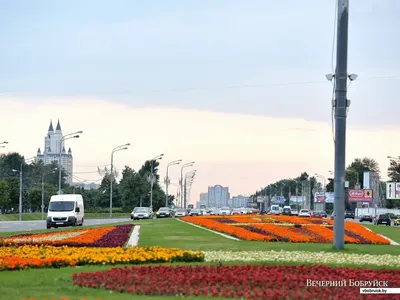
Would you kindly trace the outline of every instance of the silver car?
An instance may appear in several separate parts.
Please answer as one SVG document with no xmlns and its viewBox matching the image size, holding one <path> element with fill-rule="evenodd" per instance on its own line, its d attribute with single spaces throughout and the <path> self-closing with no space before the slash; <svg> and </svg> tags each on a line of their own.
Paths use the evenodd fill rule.
<svg viewBox="0 0 400 300">
<path fill-rule="evenodd" d="M 175 213 L 175 217 L 183 217 L 188 215 L 188 211 L 187 210 L 183 208 L 178 208 L 180 209 L 176 209 Z"/>
<path fill-rule="evenodd" d="M 152 209 L 149 207 L 136 207 L 131 214 L 131 218 L 132 220 L 149 219 L 153 219 L 154 217 L 154 215 Z"/>
</svg>

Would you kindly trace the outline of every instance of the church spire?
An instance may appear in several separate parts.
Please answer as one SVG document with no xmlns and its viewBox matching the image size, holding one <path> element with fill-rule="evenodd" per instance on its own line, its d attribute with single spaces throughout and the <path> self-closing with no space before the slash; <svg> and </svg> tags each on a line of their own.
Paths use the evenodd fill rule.
<svg viewBox="0 0 400 300">
<path fill-rule="evenodd" d="M 52 121 L 51 119 L 48 131 L 49 133 L 53 133 L 54 131 Z"/>
<path fill-rule="evenodd" d="M 59 120 L 58 120 L 56 128 L 56 132 L 57 131 L 61 132 L 61 128 Z"/>
</svg>

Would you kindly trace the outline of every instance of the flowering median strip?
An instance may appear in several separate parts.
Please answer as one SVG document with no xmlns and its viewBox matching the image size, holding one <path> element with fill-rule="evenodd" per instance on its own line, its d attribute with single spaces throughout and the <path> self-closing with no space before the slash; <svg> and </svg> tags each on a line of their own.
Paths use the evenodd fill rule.
<svg viewBox="0 0 400 300">
<path fill-rule="evenodd" d="M 164 295 L 175 296 L 179 295 L 192 296 L 236 298 L 261 300 L 272 299 L 366 299 L 359 294 L 360 287 L 400 287 L 400 271 L 350 269 L 352 268 L 334 268 L 323 266 L 264 266 L 244 265 L 242 266 L 139 266 L 120 268 L 113 268 L 107 271 L 78 273 L 72 275 L 72 283 L 78 286 L 98 289 L 102 288 L 110 291 L 123 292 L 139 295 Z M 372 299 L 388 299 L 386 295 L 374 295 Z"/>
<path fill-rule="evenodd" d="M 400 268 L 400 256 L 387 254 L 383 255 L 358 254 L 354 254 L 339 252 L 323 252 L 295 251 L 276 251 L 273 250 L 269 251 L 205 251 L 205 262 L 216 262 L 223 261 L 232 262 L 236 261 L 251 262 L 260 262 L 264 261 L 277 262 L 289 262 L 319 264 L 332 264 L 341 265 L 345 264 L 352 265 L 371 265 L 391 267 L 395 267 Z"/>
<path fill-rule="evenodd" d="M 0 238 L 0 246 L 13 246 L 36 245 L 67 246 L 76 247 L 117 247 L 124 246 L 127 241 L 132 230 L 133 224 L 124 224 L 126 225 L 121 225 L 75 230 L 37 234 L 23 234 L 5 238 Z"/>
<path fill-rule="evenodd" d="M 318 218 L 304 218 L 292 216 L 259 216 L 252 215 L 248 216 L 212 216 L 184 217 L 180 220 L 235 237 L 242 240 L 259 241 L 266 241 L 270 242 L 277 241 L 281 242 L 318 243 L 331 243 L 333 239 L 333 220 Z M 371 231 L 359 224 L 347 222 L 345 224 L 345 242 L 356 244 L 380 244 L 387 245 L 391 244 L 390 240 L 376 233 Z"/>
<path fill-rule="evenodd" d="M 30 268 L 59 267 L 64 266 L 110 264 L 130 264 L 151 263 L 174 262 L 199 262 L 204 261 L 204 256 L 203 252 L 164 248 L 160 247 L 138 247 L 125 249 L 121 247 L 107 248 L 87 247 L 69 247 L 67 246 L 57 247 L 45 245 L 42 246 L 0 247 L 0 270 L 14 270 Z"/>
</svg>

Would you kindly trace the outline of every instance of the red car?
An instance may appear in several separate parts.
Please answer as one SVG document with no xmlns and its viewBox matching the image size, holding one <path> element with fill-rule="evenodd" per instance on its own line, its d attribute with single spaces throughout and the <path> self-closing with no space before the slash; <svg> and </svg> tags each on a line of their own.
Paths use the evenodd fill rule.
<svg viewBox="0 0 400 300">
<path fill-rule="evenodd" d="M 316 218 L 322 218 L 323 216 L 321 212 L 317 212 L 314 211 L 310 212 L 311 217 Z"/>
</svg>

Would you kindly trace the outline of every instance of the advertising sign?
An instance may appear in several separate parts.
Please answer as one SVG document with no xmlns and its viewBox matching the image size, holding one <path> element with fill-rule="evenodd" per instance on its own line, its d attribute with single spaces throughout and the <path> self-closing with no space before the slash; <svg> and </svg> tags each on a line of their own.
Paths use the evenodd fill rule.
<svg viewBox="0 0 400 300">
<path fill-rule="evenodd" d="M 316 194 L 315 192 L 314 201 L 316 203 L 324 203 L 326 199 L 325 193 L 323 193 L 317 192 Z"/>
<path fill-rule="evenodd" d="M 386 199 L 400 199 L 400 183 L 398 182 L 390 182 L 386 183 Z"/>
<path fill-rule="evenodd" d="M 372 202 L 373 200 L 373 190 L 371 189 L 358 189 L 360 190 L 350 189 L 352 190 L 348 190 L 348 200 L 351 202 Z"/>
<path fill-rule="evenodd" d="M 290 196 L 290 202 L 299 203 L 303 203 L 304 201 L 304 197 L 302 196 Z"/>
<path fill-rule="evenodd" d="M 263 203 L 265 201 L 265 197 L 259 196 L 257 198 L 257 203 Z"/>
<path fill-rule="evenodd" d="M 332 192 L 326 192 L 325 195 L 325 203 L 334 203 L 334 193 Z"/>
</svg>

